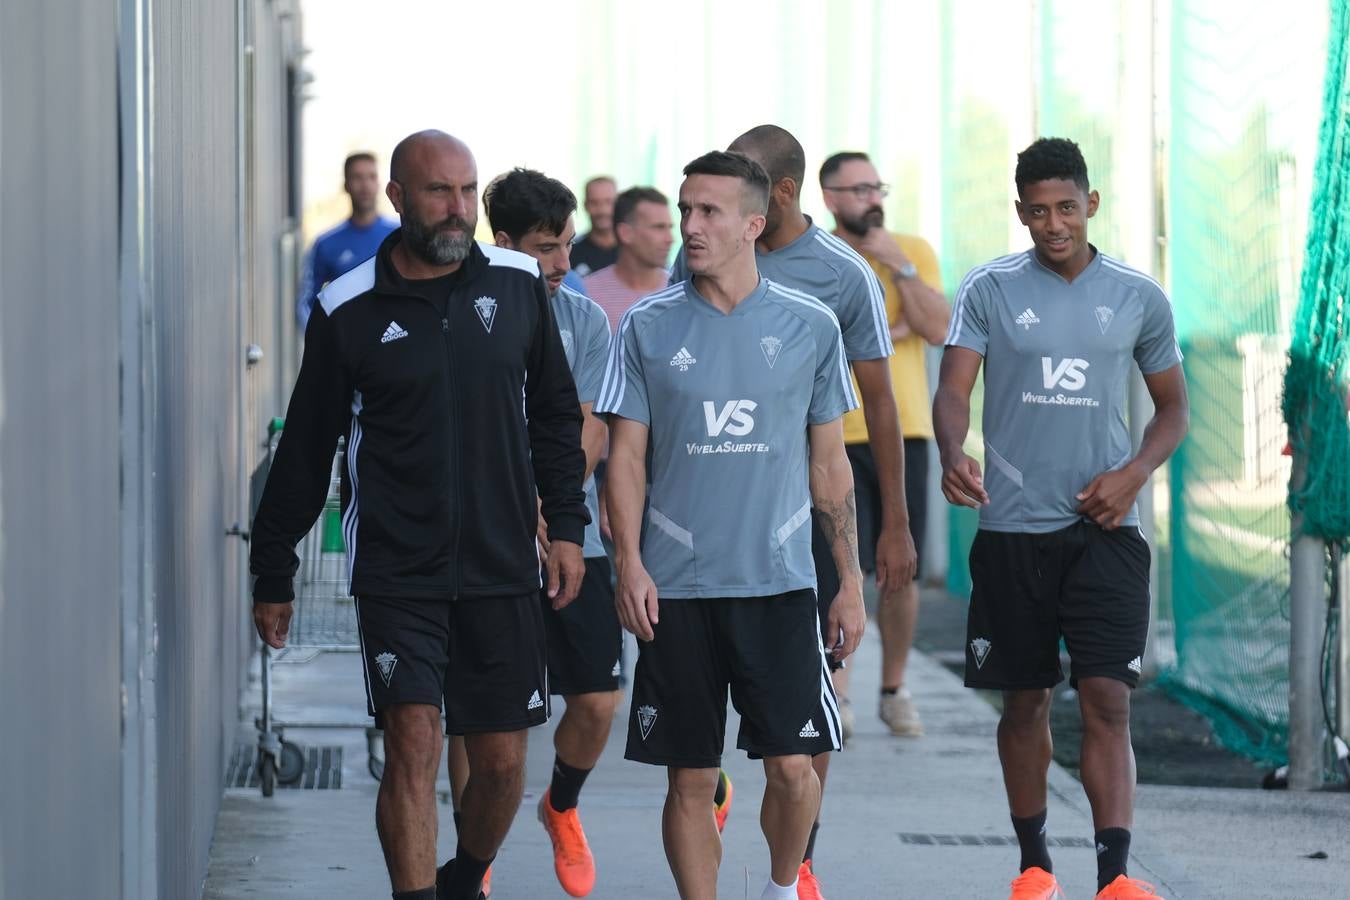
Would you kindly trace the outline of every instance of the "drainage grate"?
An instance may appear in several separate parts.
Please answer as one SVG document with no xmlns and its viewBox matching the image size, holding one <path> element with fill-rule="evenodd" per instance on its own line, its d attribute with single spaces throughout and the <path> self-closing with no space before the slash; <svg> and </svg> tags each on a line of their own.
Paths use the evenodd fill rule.
<svg viewBox="0 0 1350 900">
<path fill-rule="evenodd" d="M 284 789 L 340 789 L 342 785 L 342 771 L 343 751 L 341 746 L 310 746 L 301 748 L 305 758 L 303 775 L 289 783 L 278 782 L 276 787 Z M 225 772 L 225 788 L 260 788 L 260 778 L 257 767 L 258 747 L 252 744 L 237 744 Z"/>
<path fill-rule="evenodd" d="M 955 834 L 909 833 L 898 833 L 899 839 L 905 844 L 928 846 L 1016 846 L 1018 842 L 1016 836 Z M 1089 839 L 1078 837 L 1048 837 L 1046 843 L 1050 846 L 1080 848 L 1090 848 L 1094 845 Z"/>
</svg>

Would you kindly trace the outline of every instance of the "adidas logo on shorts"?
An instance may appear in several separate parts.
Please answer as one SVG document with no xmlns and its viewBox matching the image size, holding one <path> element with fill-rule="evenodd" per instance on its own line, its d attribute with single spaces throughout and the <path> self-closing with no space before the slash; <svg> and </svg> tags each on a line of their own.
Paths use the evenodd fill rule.
<svg viewBox="0 0 1350 900">
<path fill-rule="evenodd" d="M 1136 674 L 1141 674 L 1142 670 L 1142 661 L 1141 657 L 1137 656 L 1127 664 L 1127 668 Z"/>
<path fill-rule="evenodd" d="M 812 719 L 809 719 L 802 728 L 799 734 L 800 737 L 809 738 L 815 738 L 820 736 L 820 732 L 815 727 Z"/>
<path fill-rule="evenodd" d="M 527 706 L 527 710 L 533 710 L 545 706 L 538 690 L 535 690 L 532 694 Z"/>
</svg>

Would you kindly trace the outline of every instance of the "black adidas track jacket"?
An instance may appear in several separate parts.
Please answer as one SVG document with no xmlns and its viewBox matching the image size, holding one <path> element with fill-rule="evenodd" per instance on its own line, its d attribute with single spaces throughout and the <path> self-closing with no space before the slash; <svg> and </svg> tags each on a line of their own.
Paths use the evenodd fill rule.
<svg viewBox="0 0 1350 900">
<path fill-rule="evenodd" d="M 286 602 L 293 598 L 292 580 L 299 563 L 294 549 L 322 512 L 339 434 L 348 435 L 341 481 L 342 522 L 354 595 L 436 599 L 528 594 L 540 584 L 536 547 L 536 490 L 551 537 L 581 544 L 588 515 L 584 505 L 580 410 L 575 388 L 537 263 L 525 254 L 474 243 L 442 311 L 431 299 L 405 294 L 388 255 L 402 235 L 397 230 L 383 242 L 377 256 L 329 284 L 320 295 L 307 329 L 305 351 L 281 437 L 252 527 L 250 563 L 256 602 Z"/>
</svg>

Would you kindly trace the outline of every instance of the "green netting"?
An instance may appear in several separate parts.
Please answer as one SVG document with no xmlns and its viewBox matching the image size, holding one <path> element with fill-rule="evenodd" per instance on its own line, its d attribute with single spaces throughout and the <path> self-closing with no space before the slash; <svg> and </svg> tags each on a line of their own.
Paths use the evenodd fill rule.
<svg viewBox="0 0 1350 900">
<path fill-rule="evenodd" d="M 1311 536 L 1343 544 L 1350 536 L 1350 422 L 1346 415 L 1347 361 L 1350 357 L 1350 322 L 1346 322 L 1346 290 L 1350 275 L 1350 173 L 1350 77 L 1346 77 L 1350 54 L 1350 4 L 1343 0 L 1333 3 L 1320 138 L 1301 294 L 1285 381 L 1284 412 L 1295 450 L 1306 462 L 1306 477 L 1302 484 L 1290 484 L 1289 509 L 1302 513 L 1302 531 Z"/>
<path fill-rule="evenodd" d="M 1213 0 L 1179 0 L 1172 5 L 1171 108 L 1167 175 L 1170 282 L 1191 396 L 1191 430 L 1170 466 L 1171 610 L 1177 662 L 1163 676 L 1173 693 L 1210 718 L 1223 742 L 1258 759 L 1277 763 L 1284 757 L 1288 710 L 1288 512 L 1284 501 L 1290 469 L 1279 411 L 1286 345 L 1298 293 L 1302 227 L 1313 160 L 1307 144 L 1318 114 L 1308 101 L 1318 96 L 1325 17 L 1252 15 Z"/>
</svg>

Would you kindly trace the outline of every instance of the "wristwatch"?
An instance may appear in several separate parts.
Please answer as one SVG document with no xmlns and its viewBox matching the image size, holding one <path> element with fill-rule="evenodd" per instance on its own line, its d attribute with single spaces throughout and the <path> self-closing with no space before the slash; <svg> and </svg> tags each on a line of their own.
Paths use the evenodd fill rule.
<svg viewBox="0 0 1350 900">
<path fill-rule="evenodd" d="M 916 278 L 918 275 L 917 267 L 911 262 L 906 262 L 903 266 L 896 270 L 896 275 L 901 278 L 908 279 Z"/>
</svg>

